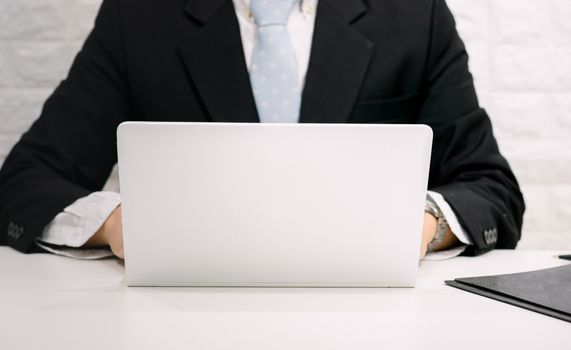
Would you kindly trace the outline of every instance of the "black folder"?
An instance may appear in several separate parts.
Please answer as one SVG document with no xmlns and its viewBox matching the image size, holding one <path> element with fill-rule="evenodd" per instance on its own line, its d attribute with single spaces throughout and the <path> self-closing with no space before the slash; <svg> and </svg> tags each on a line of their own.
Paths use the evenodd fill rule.
<svg viewBox="0 0 571 350">
<path fill-rule="evenodd" d="M 447 285 L 503 302 L 553 317 L 566 321 L 571 322 L 571 265 L 529 272 L 492 276 L 465 278 L 459 278 L 452 281 L 444 281 Z"/>
</svg>

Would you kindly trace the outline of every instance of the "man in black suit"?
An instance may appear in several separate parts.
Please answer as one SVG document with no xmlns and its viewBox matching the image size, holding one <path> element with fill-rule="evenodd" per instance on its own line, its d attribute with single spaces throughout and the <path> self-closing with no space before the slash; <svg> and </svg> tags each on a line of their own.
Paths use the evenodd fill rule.
<svg viewBox="0 0 571 350">
<path fill-rule="evenodd" d="M 67 207 L 101 189 L 116 162 L 116 127 L 124 121 L 260 122 L 261 109 L 251 82 L 252 62 L 248 55 L 255 29 L 248 29 L 248 9 L 241 18 L 239 4 L 248 8 L 249 1 L 210 0 L 104 0 L 94 28 L 77 57 L 66 80 L 61 83 L 46 103 L 41 116 L 13 149 L 0 172 L 0 243 L 25 252 L 41 250 L 36 243 L 56 217 Z M 315 17 L 308 27 L 313 34 L 307 42 L 303 31 L 289 29 L 299 66 L 305 63 L 306 69 L 300 68 L 300 101 L 298 121 L 302 123 L 422 123 L 433 127 L 434 140 L 429 189 L 442 198 L 451 210 L 427 210 L 423 249 L 442 250 L 458 244 L 458 230 L 464 231 L 469 242 L 464 254 L 477 255 L 495 248 L 515 248 L 520 236 L 524 203 L 516 180 L 504 158 L 500 155 L 487 114 L 479 107 L 468 65 L 468 56 L 455 28 L 454 20 L 444 0 L 322 0 L 316 2 Z M 118 206 L 83 246 L 110 245 L 116 255 L 122 256 L 121 216 Z M 442 213 L 460 224 L 456 230 L 444 222 Z M 308 43 L 304 57 L 303 42 Z"/>
</svg>

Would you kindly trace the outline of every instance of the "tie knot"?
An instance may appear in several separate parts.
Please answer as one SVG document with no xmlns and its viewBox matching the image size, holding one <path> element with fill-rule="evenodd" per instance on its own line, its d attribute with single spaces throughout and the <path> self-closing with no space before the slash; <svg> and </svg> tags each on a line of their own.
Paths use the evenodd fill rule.
<svg viewBox="0 0 571 350">
<path fill-rule="evenodd" d="M 295 3 L 299 3 L 300 0 L 251 0 L 250 7 L 254 20 L 259 27 L 273 25 L 285 25 L 287 22 Z"/>
</svg>

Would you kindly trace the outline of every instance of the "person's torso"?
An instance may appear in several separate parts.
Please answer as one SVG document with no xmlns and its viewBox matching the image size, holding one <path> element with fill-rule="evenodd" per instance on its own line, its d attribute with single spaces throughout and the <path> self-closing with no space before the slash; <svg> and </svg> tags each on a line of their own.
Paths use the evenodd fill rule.
<svg viewBox="0 0 571 350">
<path fill-rule="evenodd" d="M 181 0 L 159 1 L 119 0 L 121 39 L 131 111 L 130 119 L 141 120 L 257 122 L 258 118 L 252 93 L 240 30 L 232 0 Z M 431 0 L 376 0 L 368 1 L 320 0 L 317 8 L 309 61 L 303 89 L 300 122 L 407 123 L 414 123 L 421 108 L 426 62 L 429 55 L 431 30 Z"/>
</svg>

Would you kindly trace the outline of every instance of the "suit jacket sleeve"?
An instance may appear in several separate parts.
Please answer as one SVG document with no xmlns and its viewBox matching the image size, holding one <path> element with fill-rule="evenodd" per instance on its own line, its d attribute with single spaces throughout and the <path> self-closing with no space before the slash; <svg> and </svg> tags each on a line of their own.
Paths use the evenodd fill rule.
<svg viewBox="0 0 571 350">
<path fill-rule="evenodd" d="M 36 249 L 35 240 L 51 220 L 66 207 L 78 199 L 102 188 L 116 161 L 116 128 L 130 112 L 126 102 L 125 69 L 123 62 L 121 39 L 117 36 L 119 16 L 115 0 L 104 0 L 94 28 L 77 57 L 66 80 L 61 83 L 45 104 L 41 116 L 14 147 L 6 160 L 0 173 L 0 244 L 9 245 L 22 252 L 29 252 Z"/>
<path fill-rule="evenodd" d="M 467 249 L 466 254 L 477 255 L 495 248 L 514 248 L 520 238 L 523 212 L 525 208 L 523 198 L 516 180 L 507 162 L 499 152 L 488 115 L 478 104 L 472 77 L 468 69 L 468 56 L 455 28 L 455 22 L 444 0 L 435 0 L 434 7 L 430 52 L 426 70 L 425 100 L 418 122 L 430 125 L 434 133 L 433 155 L 431 165 L 429 184 L 430 189 L 443 195 L 458 217 L 474 244 Z"/>
</svg>

